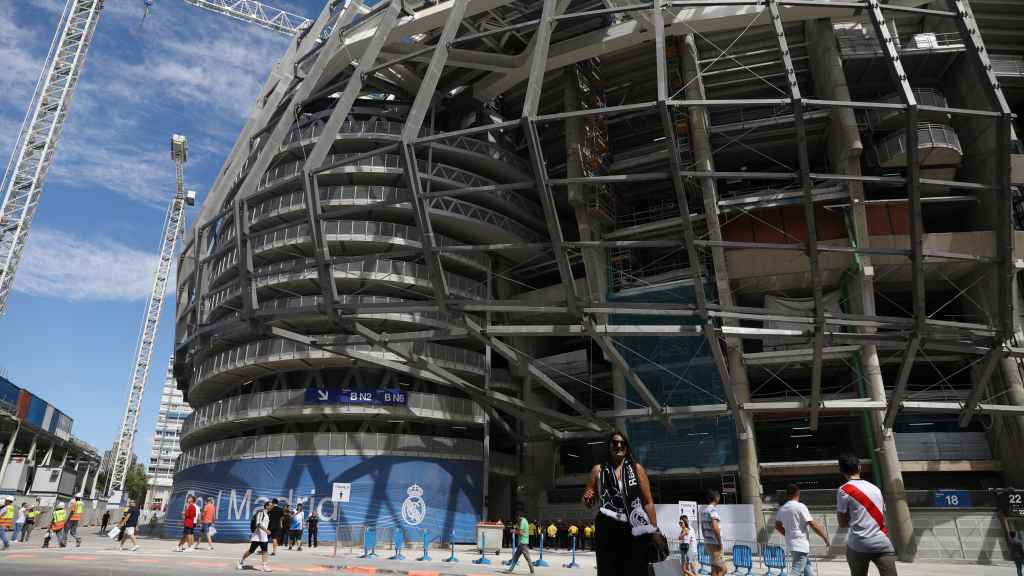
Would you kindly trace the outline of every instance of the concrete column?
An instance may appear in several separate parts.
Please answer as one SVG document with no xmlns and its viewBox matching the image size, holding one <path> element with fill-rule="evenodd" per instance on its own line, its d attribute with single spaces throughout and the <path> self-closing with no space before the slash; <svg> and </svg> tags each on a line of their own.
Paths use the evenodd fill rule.
<svg viewBox="0 0 1024 576">
<path fill-rule="evenodd" d="M 97 484 L 100 473 L 99 467 L 96 471 L 92 479 L 92 484 L 90 490 L 90 499 L 95 500 L 96 496 Z"/>
<path fill-rule="evenodd" d="M 16 427 L 9 440 L 4 454 L 2 462 L 0 462 L 0 481 L 2 481 L 11 458 L 21 426 L 21 422 L 17 421 Z"/>
<path fill-rule="evenodd" d="M 753 419 L 750 414 L 740 411 L 735 416 L 737 432 L 737 458 L 740 494 L 740 501 L 753 506 L 755 524 L 759 540 L 765 542 L 770 535 L 766 528 L 762 508 L 762 490 Z M 711 171 L 715 169 L 710 137 L 710 124 L 706 108 L 698 106 L 690 106 L 688 110 L 692 152 L 698 171 Z M 742 340 L 734 337 L 726 338 L 726 355 L 733 388 L 733 394 L 737 402 L 741 404 L 750 400 L 749 380 L 742 354 Z M 685 96 L 687 100 L 706 100 L 699 64 L 699 58 L 693 34 L 685 37 L 684 81 L 686 85 Z M 705 216 L 710 239 L 714 241 L 722 241 L 718 209 L 717 183 L 712 177 L 699 178 L 703 195 Z M 727 307 L 734 306 L 725 254 L 721 247 L 712 247 L 712 256 L 715 280 L 720 305 Z"/>
<path fill-rule="evenodd" d="M 26 460 L 27 462 L 34 463 L 35 455 L 37 444 L 38 436 L 37 434 L 33 434 L 30 446 Z"/>
<path fill-rule="evenodd" d="M 85 472 L 81 480 L 78 490 L 74 490 L 74 494 L 80 494 L 84 497 L 89 478 L 92 468 L 90 465 L 87 465 Z"/>
<path fill-rule="evenodd" d="M 889 536 L 895 547 L 900 560 L 908 562 L 913 561 L 916 551 L 916 544 L 914 540 L 913 525 L 905 490 L 899 458 L 896 448 L 894 436 L 891 432 L 883 433 L 882 428 L 883 413 L 872 411 L 871 416 L 873 428 L 879 441 L 874 460 L 879 466 L 883 493 L 886 503 L 886 523 L 889 530 Z M 862 369 L 868 392 L 872 400 L 885 401 L 886 396 L 876 349 L 861 354 Z"/>
<path fill-rule="evenodd" d="M 887 524 L 893 541 L 901 560 L 911 561 L 915 553 L 912 522 L 893 435 L 882 435 L 882 414 L 873 411 L 870 416 L 872 429 L 880 442 L 872 456 L 879 469 L 877 473 L 881 481 L 887 509 Z M 822 19 L 805 23 L 805 32 L 809 45 L 808 54 L 816 95 L 830 100 L 852 101 L 830 19 Z M 828 138 L 828 148 L 830 163 L 837 172 L 853 175 L 861 175 L 860 162 L 863 149 L 853 109 L 833 109 Z M 875 315 L 875 308 L 872 265 L 869 255 L 861 255 L 855 259 L 857 271 L 851 304 L 859 314 Z M 860 182 L 849 182 L 851 231 L 851 242 L 860 247 L 869 247 L 870 243 L 863 188 Z M 885 401 L 886 395 L 876 345 L 867 344 L 860 348 L 861 369 L 867 395 L 874 400 Z"/>
</svg>

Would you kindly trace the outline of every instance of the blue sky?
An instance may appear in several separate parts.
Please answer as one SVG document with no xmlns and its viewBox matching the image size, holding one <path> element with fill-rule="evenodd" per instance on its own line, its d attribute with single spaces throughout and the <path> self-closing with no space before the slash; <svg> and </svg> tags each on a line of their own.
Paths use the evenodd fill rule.
<svg viewBox="0 0 1024 576">
<path fill-rule="evenodd" d="M 169 153 L 169 135 L 180 132 L 189 138 L 190 152 L 185 184 L 203 199 L 242 127 L 273 62 L 287 49 L 288 37 L 172 0 L 159 0 L 142 23 L 143 0 L 107 0 L 16 277 L 6 316 L 0 319 L 0 368 L 16 384 L 35 393 L 74 418 L 73 434 L 103 451 L 111 446 L 121 419 L 145 301 L 151 285 L 165 208 L 174 191 L 174 166 Z M 0 156 L 8 159 L 64 5 L 64 0 L 1 0 L 0 9 Z M 163 378 L 173 346 L 173 298 L 167 298 L 135 445 L 138 456 L 147 461 Z M 264 1 L 311 18 L 319 13 L 323 0 Z"/>
</svg>

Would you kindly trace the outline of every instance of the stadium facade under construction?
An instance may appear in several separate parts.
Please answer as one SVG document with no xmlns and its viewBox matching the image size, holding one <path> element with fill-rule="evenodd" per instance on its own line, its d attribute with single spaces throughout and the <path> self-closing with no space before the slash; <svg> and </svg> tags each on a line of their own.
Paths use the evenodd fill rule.
<svg viewBox="0 0 1024 576">
<path fill-rule="evenodd" d="M 790 481 L 825 492 L 839 484 L 834 457 L 855 450 L 887 495 L 890 530 L 903 557 L 914 555 L 915 511 L 934 489 L 954 487 L 978 491 L 1024 483 L 1024 392 L 1017 275 L 1024 253 L 1024 224 L 1014 185 L 1024 179 L 1015 110 L 1024 102 L 1024 4 L 991 0 L 721 0 L 454 0 L 422 4 L 386 0 L 372 5 L 331 1 L 277 63 L 189 234 L 178 265 L 175 376 L 194 412 L 183 425 L 173 500 L 191 492 L 217 498 L 222 532 L 248 528 L 248 511 L 263 498 L 306 500 L 338 524 L 413 528 L 466 541 L 480 517 L 508 519 L 517 500 L 539 519 L 578 518 L 585 473 L 605 452 L 610 430 L 626 430 L 638 458 L 650 471 L 658 503 L 694 498 L 702 488 L 718 487 L 759 514 Z M 352 485 L 348 503 L 331 502 L 335 482 Z M 320 537 L 330 539 L 335 522 L 324 522 Z"/>
</svg>

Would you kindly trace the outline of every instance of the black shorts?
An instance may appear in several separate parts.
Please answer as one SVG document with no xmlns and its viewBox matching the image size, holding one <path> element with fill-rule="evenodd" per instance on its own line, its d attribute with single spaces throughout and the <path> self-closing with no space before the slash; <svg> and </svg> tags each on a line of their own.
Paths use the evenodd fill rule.
<svg viewBox="0 0 1024 576">
<path fill-rule="evenodd" d="M 265 553 L 268 551 L 268 542 L 259 542 L 251 541 L 248 553 L 250 554 L 254 552 L 258 549 L 263 553 Z"/>
<path fill-rule="evenodd" d="M 184 527 L 182 532 L 182 536 L 187 536 L 191 535 L 194 536 L 194 528 L 186 527 Z"/>
<path fill-rule="evenodd" d="M 282 529 L 276 529 L 271 534 L 271 538 L 279 544 L 285 541 L 285 531 Z"/>
</svg>

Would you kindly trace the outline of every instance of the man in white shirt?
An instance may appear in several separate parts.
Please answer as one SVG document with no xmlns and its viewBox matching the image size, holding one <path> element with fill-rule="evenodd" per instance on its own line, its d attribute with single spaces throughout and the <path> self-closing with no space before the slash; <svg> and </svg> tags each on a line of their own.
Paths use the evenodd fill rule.
<svg viewBox="0 0 1024 576">
<path fill-rule="evenodd" d="M 716 490 L 710 489 L 707 496 L 709 502 L 703 509 L 701 515 L 701 529 L 704 541 L 704 547 L 709 556 L 711 568 L 711 576 L 725 576 L 725 565 L 722 559 L 723 541 L 721 530 L 719 513 L 717 507 L 720 501 L 720 493 Z"/>
<path fill-rule="evenodd" d="M 272 501 L 264 501 L 264 507 L 255 514 L 251 521 L 252 527 L 252 534 L 250 540 L 250 546 L 236 566 L 236 570 L 246 570 L 245 560 L 258 549 L 260 550 L 261 560 L 261 570 L 265 572 L 272 571 L 267 564 L 267 560 L 268 544 L 270 540 L 270 526 L 269 512 L 274 505 Z"/>
<path fill-rule="evenodd" d="M 847 559 L 851 572 L 851 576 L 867 576 L 869 565 L 873 563 L 881 576 L 897 576 L 895 550 L 889 538 L 884 518 L 885 505 L 882 494 L 876 486 L 860 478 L 860 460 L 855 454 L 847 453 L 839 456 L 838 463 L 841 474 L 848 481 L 837 490 L 837 519 L 840 527 L 849 528 L 847 543 Z"/>
<path fill-rule="evenodd" d="M 786 538 L 786 548 L 790 551 L 792 559 L 792 576 L 814 576 L 809 558 L 810 546 L 807 529 L 808 525 L 820 536 L 825 543 L 826 547 L 830 545 L 827 535 L 820 525 L 814 521 L 807 507 L 799 501 L 800 497 L 799 487 L 795 484 L 791 484 L 786 487 L 788 500 L 777 512 L 775 523 L 776 530 Z"/>
</svg>

